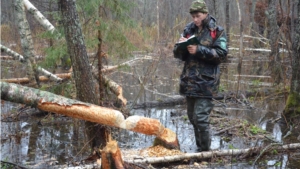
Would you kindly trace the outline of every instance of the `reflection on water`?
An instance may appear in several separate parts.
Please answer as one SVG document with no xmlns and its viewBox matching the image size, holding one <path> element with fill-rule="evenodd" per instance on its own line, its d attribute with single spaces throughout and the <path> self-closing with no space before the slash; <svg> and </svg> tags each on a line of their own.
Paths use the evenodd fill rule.
<svg viewBox="0 0 300 169">
<path fill-rule="evenodd" d="M 53 164 L 64 164 L 73 160 L 78 161 L 85 158 L 90 151 L 88 145 L 88 140 L 85 140 L 84 129 L 82 121 L 61 117 L 45 116 L 47 117 L 35 117 L 25 118 L 15 122 L 2 122 L 1 127 L 1 160 L 12 162 L 25 165 L 33 165 L 34 168 L 49 168 Z M 141 63 L 133 65 L 130 71 L 120 71 L 110 74 L 110 78 L 122 85 L 125 98 L 130 102 L 142 103 L 149 101 L 158 101 L 178 94 L 178 79 L 182 66 L 178 61 L 168 58 L 163 58 L 158 62 L 151 60 L 145 60 Z M 274 120 L 278 118 L 284 106 L 284 102 L 279 100 L 267 100 L 253 103 L 252 108 L 246 106 L 242 107 L 239 104 L 228 107 L 217 107 L 232 118 L 244 119 L 252 123 L 260 125 L 263 129 L 272 133 L 275 140 L 282 142 L 282 133 L 279 125 Z M 159 119 L 162 124 L 176 133 L 179 139 L 180 147 L 183 152 L 196 152 L 196 147 L 193 129 L 186 117 L 186 109 L 185 105 L 176 105 L 178 106 L 141 109 L 135 109 L 131 110 L 131 115 L 138 115 L 152 118 Z M 113 133 L 119 144 L 120 148 L 140 149 L 151 146 L 155 137 L 120 129 Z M 250 145 L 242 139 L 237 137 L 232 138 L 230 143 L 226 142 L 219 136 L 212 135 L 212 140 L 211 149 L 218 150 L 229 149 L 232 143 L 235 148 L 245 148 L 251 146 L 256 146 L 261 143 L 252 143 Z M 3 102 L 1 105 L 1 115 L 16 112 L 17 105 L 9 102 Z M 276 163 L 280 162 L 283 167 L 287 166 L 288 156 L 284 155 L 268 161 L 268 165 L 272 167 Z M 230 67 L 222 77 L 227 77 L 226 80 L 235 81 L 236 76 L 228 76 L 235 74 L 235 67 Z M 248 164 L 238 163 L 230 168 L 254 168 Z M 235 88 L 237 84 L 231 84 L 227 81 L 222 83 L 230 90 Z M 262 72 L 260 67 L 258 71 L 250 70 L 242 70 L 244 74 L 255 72 L 259 75 Z M 241 84 L 241 88 L 247 89 L 249 86 Z M 259 79 L 260 82 L 265 79 Z"/>
<path fill-rule="evenodd" d="M 29 119 L 22 119 L 16 122 L 2 122 L 1 129 L 1 160 L 5 160 L 25 165 L 30 165 L 35 168 L 39 168 L 48 167 L 54 164 L 64 164 L 73 160 L 81 160 L 88 155 L 81 152 L 89 153 L 89 150 L 85 140 L 83 123 L 79 121 L 73 121 L 67 118 L 59 117 L 52 119 L 33 117 Z M 176 133 L 179 140 L 181 151 L 186 152 L 196 152 L 196 147 L 192 125 L 185 118 L 186 114 L 185 105 L 178 105 L 178 106 L 155 108 L 141 109 L 135 109 L 130 113 L 137 115 L 158 119 L 163 125 Z M 152 146 L 155 137 L 120 129 L 114 132 L 114 137 L 118 140 L 120 148 L 129 149 L 139 149 Z M 259 109 L 248 110 L 235 108 L 234 110 L 224 108 L 232 118 L 250 118 L 262 126 L 262 128 L 271 132 L 277 141 L 281 141 L 281 132 L 279 124 L 270 123 L 272 118 L 265 119 L 254 115 L 259 113 Z M 212 140 L 211 149 L 216 150 L 229 149 L 231 144 L 236 148 L 246 148 L 250 146 L 257 146 L 257 142 L 250 145 L 241 138 L 236 137 L 232 139 L 230 143 L 225 141 L 219 136 L 212 135 Z M 11 112 L 16 105 L 5 101 L 2 105 L 2 114 Z M 271 165 L 280 161 L 287 160 L 286 154 L 283 158 L 270 160 L 267 164 Z M 274 117 L 274 112 L 265 114 L 265 118 L 270 114 Z"/>
<path fill-rule="evenodd" d="M 36 168 L 46 168 L 50 165 L 57 163 L 63 164 L 74 159 L 82 159 L 84 154 L 81 152 L 89 152 L 87 147 L 85 146 L 84 133 L 83 123 L 77 123 L 70 119 L 62 118 L 48 119 L 44 120 L 40 117 L 30 117 L 30 119 L 21 119 L 20 121 L 12 122 L 2 122 L 1 127 L 1 160 L 12 162 L 24 165 L 31 165 Z M 11 113 L 12 109 L 17 106 L 9 102 L 3 102 L 1 112 L 3 114 Z"/>
</svg>

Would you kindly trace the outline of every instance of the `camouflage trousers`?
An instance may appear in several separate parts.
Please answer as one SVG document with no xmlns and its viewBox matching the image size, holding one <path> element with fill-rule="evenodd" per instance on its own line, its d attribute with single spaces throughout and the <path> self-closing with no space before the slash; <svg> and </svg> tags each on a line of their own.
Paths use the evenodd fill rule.
<svg viewBox="0 0 300 169">
<path fill-rule="evenodd" d="M 210 149 L 210 145 L 211 141 L 209 130 L 209 117 L 210 113 L 213 108 L 214 104 L 213 104 L 211 99 L 203 98 L 187 97 L 187 112 L 189 120 L 193 126 L 194 128 L 195 138 L 199 153 L 201 151 L 207 151 Z"/>
</svg>

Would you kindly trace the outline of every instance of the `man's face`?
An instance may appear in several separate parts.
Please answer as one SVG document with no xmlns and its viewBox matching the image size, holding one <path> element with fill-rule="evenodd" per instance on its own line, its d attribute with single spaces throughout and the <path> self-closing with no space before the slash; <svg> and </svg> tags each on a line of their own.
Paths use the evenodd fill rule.
<svg viewBox="0 0 300 169">
<path fill-rule="evenodd" d="M 201 26 L 203 20 L 207 17 L 207 13 L 204 13 L 199 12 L 195 13 L 192 13 L 191 15 L 193 19 L 194 24 L 199 27 L 200 26 Z"/>
</svg>

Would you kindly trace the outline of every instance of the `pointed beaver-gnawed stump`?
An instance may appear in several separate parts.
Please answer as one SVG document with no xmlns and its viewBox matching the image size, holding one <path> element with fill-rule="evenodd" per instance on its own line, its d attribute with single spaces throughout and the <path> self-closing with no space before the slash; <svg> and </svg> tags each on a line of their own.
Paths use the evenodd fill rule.
<svg viewBox="0 0 300 169">
<path fill-rule="evenodd" d="M 156 140 L 156 144 L 158 144 L 170 149 L 179 149 L 179 144 L 177 136 L 174 132 L 169 129 L 164 127 L 160 122 L 159 120 L 140 116 L 130 116 L 125 120 L 123 124 L 121 124 L 122 128 L 125 128 L 129 130 L 149 135 L 153 135 L 157 136 Z"/>
<path fill-rule="evenodd" d="M 101 161 L 101 169 L 125 169 L 124 164 L 122 157 L 121 152 L 118 146 L 116 141 L 114 140 L 110 140 L 112 141 L 107 142 L 107 144 L 104 148 L 101 153 L 102 160 Z"/>
</svg>

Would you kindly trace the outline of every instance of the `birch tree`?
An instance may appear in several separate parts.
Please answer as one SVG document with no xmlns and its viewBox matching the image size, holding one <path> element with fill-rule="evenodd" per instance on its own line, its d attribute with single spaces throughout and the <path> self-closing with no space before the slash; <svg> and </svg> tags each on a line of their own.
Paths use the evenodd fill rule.
<svg viewBox="0 0 300 169">
<path fill-rule="evenodd" d="M 61 78 L 39 66 L 37 66 L 37 71 L 40 73 L 45 75 L 46 77 L 47 78 L 53 81 L 57 82 L 61 82 L 62 80 Z M 26 61 L 23 56 L 16 52 L 0 44 L 0 46 L 1 50 L 5 51 L 8 54 L 23 63 Z"/>
<path fill-rule="evenodd" d="M 26 17 L 25 8 L 22 0 L 15 0 L 15 13 L 17 20 L 18 27 L 21 40 L 21 44 L 24 55 L 27 65 L 27 75 L 30 80 L 30 81 L 29 85 L 32 86 L 37 87 L 39 84 L 38 79 L 37 66 L 35 61 L 34 56 L 33 42 L 30 29 Z"/>
<path fill-rule="evenodd" d="M 52 33 L 53 33 L 55 29 L 53 25 L 49 22 L 39 10 L 37 10 L 35 6 L 28 0 L 23 0 L 23 2 L 25 6 L 29 12 L 29 13 L 33 15 L 34 17 L 44 28 Z"/>
</svg>

